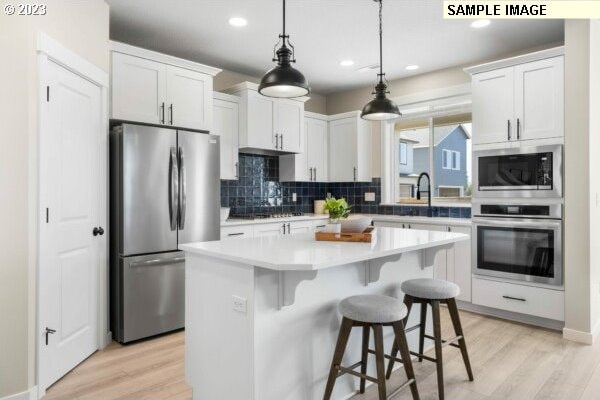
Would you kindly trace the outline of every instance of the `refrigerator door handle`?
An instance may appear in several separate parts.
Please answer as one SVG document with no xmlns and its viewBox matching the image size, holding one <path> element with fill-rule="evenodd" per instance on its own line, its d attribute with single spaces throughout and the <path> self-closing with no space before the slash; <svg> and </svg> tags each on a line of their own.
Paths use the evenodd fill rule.
<svg viewBox="0 0 600 400">
<path fill-rule="evenodd" d="M 170 219 L 170 227 L 172 231 L 177 230 L 177 206 L 179 194 L 179 175 L 177 159 L 176 148 L 171 146 L 170 152 L 169 175 L 169 203 L 170 211 L 169 209 Z"/>
<path fill-rule="evenodd" d="M 183 230 L 185 226 L 186 212 L 187 197 L 186 182 L 187 181 L 186 174 L 185 160 L 183 151 L 183 147 L 179 147 L 179 157 L 180 179 L 180 193 L 181 195 L 179 203 L 179 229 Z"/>
</svg>

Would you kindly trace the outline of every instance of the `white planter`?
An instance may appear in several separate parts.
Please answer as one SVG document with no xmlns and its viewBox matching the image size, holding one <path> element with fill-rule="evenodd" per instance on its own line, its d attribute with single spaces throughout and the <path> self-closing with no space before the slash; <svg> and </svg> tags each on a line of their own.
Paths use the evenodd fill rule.
<svg viewBox="0 0 600 400">
<path fill-rule="evenodd" d="M 337 233 L 337 234 L 341 233 L 341 223 L 339 222 L 335 222 L 337 223 L 327 223 L 325 230 L 325 232 L 332 233 Z"/>
</svg>

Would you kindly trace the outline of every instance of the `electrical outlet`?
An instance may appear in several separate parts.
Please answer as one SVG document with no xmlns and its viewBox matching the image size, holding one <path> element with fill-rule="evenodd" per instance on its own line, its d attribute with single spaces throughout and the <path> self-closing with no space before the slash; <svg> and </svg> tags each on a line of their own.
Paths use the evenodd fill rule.
<svg viewBox="0 0 600 400">
<path fill-rule="evenodd" d="M 292 202 L 296 202 L 297 200 L 297 195 L 296 193 L 292 193 Z"/>
<path fill-rule="evenodd" d="M 374 202 L 375 200 L 375 193 L 373 192 L 365 192 L 364 195 L 364 200 L 368 202 Z"/>
<path fill-rule="evenodd" d="M 247 311 L 247 299 L 239 296 L 234 295 L 232 296 L 233 304 L 233 308 L 234 310 L 245 314 Z"/>
</svg>

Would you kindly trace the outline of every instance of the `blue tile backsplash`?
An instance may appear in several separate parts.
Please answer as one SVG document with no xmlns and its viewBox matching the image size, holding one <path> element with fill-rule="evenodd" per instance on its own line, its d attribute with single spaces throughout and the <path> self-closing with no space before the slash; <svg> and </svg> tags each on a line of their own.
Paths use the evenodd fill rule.
<svg viewBox="0 0 600 400">
<path fill-rule="evenodd" d="M 304 182 L 279 182 L 279 159 L 275 156 L 255 155 L 239 153 L 239 166 L 240 178 L 235 181 L 221 180 L 221 206 L 232 208 L 229 215 L 236 215 L 282 213 L 300 212 L 309 213 L 313 212 L 313 201 L 319 199 L 325 199 L 328 193 L 335 197 L 344 197 L 352 207 L 353 213 L 364 213 L 408 216 L 426 216 L 428 208 L 420 206 L 393 205 L 380 205 L 381 199 L 381 178 L 374 178 L 372 182 L 328 183 Z M 467 207 L 441 207 L 435 206 L 432 210 L 434 217 L 471 218 L 471 209 Z M 375 202 L 364 202 L 364 192 L 375 192 Z M 296 202 L 293 201 L 292 193 L 296 193 Z"/>
</svg>

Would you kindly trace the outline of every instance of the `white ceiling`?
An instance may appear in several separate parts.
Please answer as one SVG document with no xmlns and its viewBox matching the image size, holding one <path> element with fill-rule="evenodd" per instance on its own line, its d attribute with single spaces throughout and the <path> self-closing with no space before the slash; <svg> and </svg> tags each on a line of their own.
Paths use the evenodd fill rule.
<svg viewBox="0 0 600 400">
<path fill-rule="evenodd" d="M 273 48 L 281 29 L 282 0 L 107 0 L 111 7 L 111 39 L 131 44 L 253 76 L 260 76 L 273 65 L 271 61 Z M 563 40 L 563 20 L 544 20 L 518 21 L 496 20 L 484 29 L 473 29 L 468 20 L 443 20 L 442 15 L 442 0 L 385 0 L 383 4 L 384 12 L 384 70 L 390 80 L 457 65 L 463 65 L 497 57 L 513 52 Z M 287 0 L 287 29 L 296 48 L 297 68 L 303 72 L 315 92 L 326 94 L 374 82 L 376 72 L 356 72 L 361 67 L 378 63 L 378 6 L 371 0 Z M 249 20 L 246 27 L 236 28 L 227 24 L 231 16 L 240 16 Z M 350 58 L 356 62 L 353 67 L 340 67 L 339 62 Z M 421 68 L 415 71 L 405 71 L 404 66 L 417 63 Z"/>
</svg>

